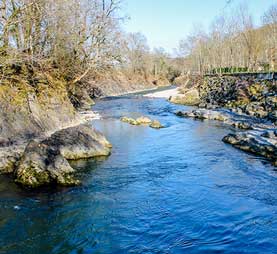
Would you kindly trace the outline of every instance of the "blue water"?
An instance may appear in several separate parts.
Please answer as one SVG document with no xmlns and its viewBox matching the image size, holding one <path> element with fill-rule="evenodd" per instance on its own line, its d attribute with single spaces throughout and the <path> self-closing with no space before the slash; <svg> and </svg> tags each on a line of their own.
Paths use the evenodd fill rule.
<svg viewBox="0 0 277 254">
<path fill-rule="evenodd" d="M 7 253 L 68 253 L 72 254 L 89 253 L 271 253 L 277 253 L 277 173 L 268 162 L 258 157 L 237 150 L 221 141 L 224 135 L 234 130 L 215 121 L 198 121 L 176 117 L 173 112 L 183 107 L 170 104 L 162 99 L 149 99 L 138 95 L 121 98 L 109 99 L 98 102 L 94 109 L 103 115 L 103 119 L 92 123 L 107 136 L 114 146 L 111 157 L 94 160 L 76 162 L 72 165 L 79 170 L 78 176 L 83 180 L 83 186 L 67 189 L 51 189 L 34 192 L 25 191 L 17 186 L 7 177 L 0 177 L 0 254 Z M 134 116 L 146 115 L 159 120 L 167 127 L 163 129 L 156 130 L 146 127 L 128 125 L 119 121 L 121 115 Z"/>
</svg>

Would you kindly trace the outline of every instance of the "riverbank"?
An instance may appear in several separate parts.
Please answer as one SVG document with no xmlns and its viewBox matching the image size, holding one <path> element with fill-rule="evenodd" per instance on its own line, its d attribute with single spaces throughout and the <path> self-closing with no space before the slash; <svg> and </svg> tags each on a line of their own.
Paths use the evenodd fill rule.
<svg viewBox="0 0 277 254">
<path fill-rule="evenodd" d="M 17 182 L 26 187 L 38 187 L 49 184 L 56 184 L 69 185 L 79 182 L 74 180 L 73 176 L 75 172 L 73 168 L 68 164 L 67 160 L 78 159 L 84 159 L 92 157 L 105 156 L 109 155 L 110 148 L 106 147 L 109 141 L 102 142 L 107 139 L 90 125 L 90 131 L 82 126 L 87 123 L 90 124 L 92 120 L 102 117 L 91 110 L 95 94 L 90 92 L 92 87 L 84 82 L 76 85 L 70 84 L 61 77 L 60 73 L 52 70 L 48 72 L 37 68 L 32 68 L 23 64 L 18 66 L 10 66 L 8 74 L 1 82 L 0 93 L 0 174 L 8 174 L 13 176 Z M 134 78 L 129 86 L 125 83 L 121 85 L 121 89 L 118 89 L 118 94 L 125 94 L 151 90 L 157 87 L 145 80 L 140 84 L 134 83 L 136 79 Z M 64 149 L 70 150 L 70 146 L 77 155 L 75 156 L 62 153 Z M 105 79 L 106 84 L 112 85 L 120 80 L 114 79 L 112 84 L 109 83 L 109 79 Z M 45 144 L 48 139 L 52 139 L 56 140 L 52 142 Z M 63 139 L 55 138 L 57 135 L 62 135 Z M 106 92 L 111 92 L 113 90 L 106 87 Z M 44 160 L 53 163 L 48 165 Z M 67 148 L 60 149 L 61 146 L 67 146 Z M 73 139 L 76 144 L 74 147 L 72 143 Z M 103 81 L 99 80 L 98 86 Z M 80 135 L 79 139 L 75 136 Z"/>
<path fill-rule="evenodd" d="M 0 174 L 8 174 L 15 175 L 19 164 L 29 143 L 34 142 L 39 143 L 60 131 L 79 126 L 89 121 L 98 117 L 96 114 L 91 111 L 85 113 L 77 110 L 71 102 L 67 82 L 54 72 L 39 71 L 33 72 L 28 66 L 22 65 L 18 66 L 11 66 L 8 75 L 1 81 L 0 92 Z M 51 161 L 51 157 L 49 154 L 49 158 L 44 158 Z"/>
<path fill-rule="evenodd" d="M 179 104 L 199 106 L 201 108 L 213 109 L 214 108 L 227 108 L 235 110 L 239 113 L 244 113 L 251 116 L 254 116 L 261 119 L 265 119 L 277 124 L 277 81 L 274 75 L 269 76 L 265 76 L 265 80 L 259 77 L 246 75 L 234 76 L 230 75 L 226 76 L 189 76 L 185 77 L 182 84 L 180 84 L 180 93 L 176 96 L 171 98 L 171 102 Z"/>
<path fill-rule="evenodd" d="M 113 70 L 113 71 L 105 73 L 105 75 L 96 77 L 93 80 L 89 79 L 87 83 L 89 90 L 93 89 L 99 91 L 95 95 L 97 97 L 101 97 L 118 96 L 150 90 L 152 90 L 161 87 L 168 86 L 171 82 L 166 77 L 151 75 L 153 74 L 145 75 L 140 74 L 136 73 L 127 73 L 123 71 L 117 71 Z"/>
<path fill-rule="evenodd" d="M 170 98 L 170 102 L 183 105 L 192 105 L 200 108 L 192 111 L 177 112 L 177 116 L 188 117 L 203 120 L 216 120 L 232 126 L 236 129 L 241 129 L 241 131 L 236 131 L 236 134 L 231 133 L 223 137 L 223 141 L 230 144 L 239 149 L 265 157 L 272 161 L 273 165 L 277 166 L 277 134 L 276 130 L 277 122 L 277 99 L 276 80 L 264 80 L 241 75 L 240 77 L 228 75 L 230 76 L 215 76 L 202 78 L 198 77 L 187 78 L 183 85 L 179 90 L 180 93 Z"/>
</svg>

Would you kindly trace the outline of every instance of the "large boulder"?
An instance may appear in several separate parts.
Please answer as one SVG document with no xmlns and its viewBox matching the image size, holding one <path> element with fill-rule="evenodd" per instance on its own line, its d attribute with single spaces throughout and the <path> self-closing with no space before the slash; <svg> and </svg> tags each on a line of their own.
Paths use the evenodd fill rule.
<svg viewBox="0 0 277 254">
<path fill-rule="evenodd" d="M 0 145 L 4 146 L 8 146 L 16 142 L 16 143 L 38 137 L 45 133 L 52 132 L 56 130 L 73 124 L 82 120 L 79 115 L 75 110 L 68 97 L 67 86 L 66 82 L 55 77 L 50 74 L 41 73 L 39 70 L 35 70 L 27 75 L 15 74 L 10 77 L 8 76 L 1 82 L 0 89 Z"/>
<path fill-rule="evenodd" d="M 27 187 L 36 188 L 41 186 L 53 184 L 57 184 L 65 186 L 70 186 L 78 184 L 80 182 L 73 177 L 74 170 L 69 164 L 67 160 L 63 157 L 58 149 L 42 143 L 31 141 L 27 146 L 15 172 L 16 180 L 19 183 Z"/>
<path fill-rule="evenodd" d="M 16 181 L 24 186 L 35 188 L 42 186 L 53 184 L 57 185 L 68 186 L 79 184 L 78 180 L 74 178 L 74 170 L 70 165 L 67 160 L 72 160 L 85 159 L 100 156 L 106 156 L 110 154 L 111 145 L 103 135 L 88 125 L 79 125 L 79 126 L 67 128 L 56 132 L 46 139 L 39 141 L 32 141 L 28 144 L 23 152 L 20 151 L 6 160 L 0 160 L 0 170 L 5 171 L 4 173 L 14 173 Z"/>
<path fill-rule="evenodd" d="M 41 143 L 54 147 L 59 150 L 64 158 L 71 160 L 85 159 L 100 156 L 107 156 L 110 154 L 110 150 L 112 146 L 102 134 L 94 129 L 91 125 L 79 125 L 79 126 L 67 128 L 56 132 L 48 138 Z"/>
</svg>

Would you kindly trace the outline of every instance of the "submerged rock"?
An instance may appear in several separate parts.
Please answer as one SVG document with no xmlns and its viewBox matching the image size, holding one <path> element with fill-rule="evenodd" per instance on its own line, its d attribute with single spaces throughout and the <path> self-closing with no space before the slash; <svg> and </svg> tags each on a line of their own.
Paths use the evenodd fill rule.
<svg viewBox="0 0 277 254">
<path fill-rule="evenodd" d="M 249 130 L 253 129 L 253 126 L 258 120 L 254 118 L 252 119 L 248 116 L 245 117 L 230 111 L 211 110 L 203 109 L 196 109 L 198 110 L 188 111 L 179 111 L 175 113 L 177 116 L 184 117 L 188 117 L 203 120 L 213 120 L 220 121 L 239 129 Z"/>
<path fill-rule="evenodd" d="M 27 187 L 35 188 L 46 185 L 53 184 L 57 184 L 65 186 L 70 186 L 74 185 L 79 184 L 79 181 L 75 179 L 72 175 L 74 173 L 74 169 L 70 166 L 67 160 L 63 157 L 58 149 L 49 145 L 31 141 L 27 146 L 22 157 L 19 162 L 18 167 L 15 172 L 17 182 Z"/>
<path fill-rule="evenodd" d="M 164 127 L 159 121 L 155 120 L 153 120 L 150 125 L 151 128 L 158 129 L 164 128 Z"/>
</svg>

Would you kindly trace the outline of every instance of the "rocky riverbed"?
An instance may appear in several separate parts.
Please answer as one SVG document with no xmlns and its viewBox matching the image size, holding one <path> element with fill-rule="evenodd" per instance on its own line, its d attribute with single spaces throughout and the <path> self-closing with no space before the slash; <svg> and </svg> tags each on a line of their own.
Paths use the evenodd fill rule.
<svg viewBox="0 0 277 254">
<path fill-rule="evenodd" d="M 216 109 L 212 110 L 204 109 L 197 109 L 190 111 L 180 111 L 176 112 L 176 115 L 182 117 L 187 117 L 196 119 L 201 120 L 213 120 L 222 122 L 227 125 L 233 126 L 236 132 L 235 134 L 231 133 L 224 137 L 223 136 L 223 141 L 232 145 L 237 148 L 242 150 L 248 152 L 261 156 L 265 157 L 272 161 L 273 165 L 277 166 L 277 133 L 276 126 L 268 121 L 262 120 L 258 118 L 244 114 L 239 114 L 236 112 L 226 109 Z"/>
<path fill-rule="evenodd" d="M 193 106 L 197 106 L 198 109 L 190 111 L 180 111 L 176 113 L 178 116 L 204 120 L 217 120 L 235 128 L 236 132 L 223 137 L 223 141 L 230 144 L 239 149 L 265 157 L 272 161 L 273 165 L 277 166 L 277 133 L 276 129 L 277 123 L 277 92 L 276 79 L 267 80 L 259 78 L 254 75 L 239 76 L 220 76 L 202 77 L 198 76 L 192 77 L 187 76 L 182 80 L 183 84 L 179 87 L 179 94 L 170 97 L 169 101 L 178 104 Z"/>
<path fill-rule="evenodd" d="M 218 108 L 226 108 L 231 109 L 239 113 L 244 113 L 250 116 L 254 116 L 258 118 L 269 120 L 277 125 L 277 85 L 275 79 L 267 80 L 245 75 L 240 76 L 224 76 L 198 77 L 200 76 L 187 77 L 185 82 L 179 87 L 179 94 L 171 97 L 169 101 L 178 104 L 197 106 L 201 108 L 213 109 Z"/>
</svg>

